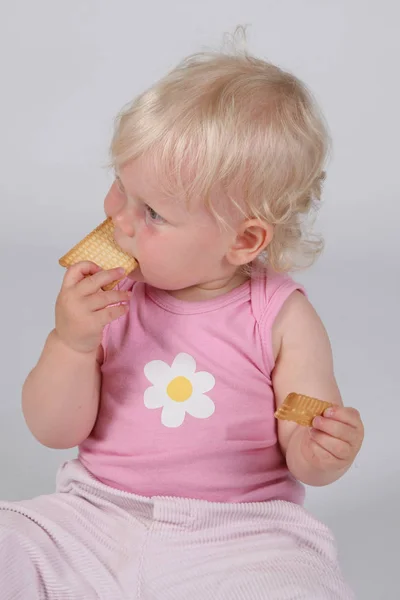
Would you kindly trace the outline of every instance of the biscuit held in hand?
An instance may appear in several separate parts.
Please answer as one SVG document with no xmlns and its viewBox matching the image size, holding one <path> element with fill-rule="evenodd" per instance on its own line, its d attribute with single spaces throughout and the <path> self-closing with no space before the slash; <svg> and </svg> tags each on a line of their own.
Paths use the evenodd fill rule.
<svg viewBox="0 0 400 600">
<path fill-rule="evenodd" d="M 332 403 L 327 402 L 314 398 L 308 396 L 295 393 L 290 393 L 275 413 L 275 417 L 278 419 L 296 422 L 300 425 L 307 427 L 311 427 L 314 418 L 323 414 L 326 409 L 332 406 Z"/>
<path fill-rule="evenodd" d="M 100 267 L 105 270 L 116 268 L 123 268 L 126 275 L 133 271 L 137 266 L 137 261 L 131 256 L 123 251 L 116 243 L 114 239 L 114 226 L 111 218 L 108 218 L 97 227 L 63 256 L 59 260 L 59 264 L 64 267 L 68 268 L 77 263 L 83 261 L 91 261 Z M 120 280 L 107 285 L 102 289 L 107 290 L 112 289 Z"/>
</svg>

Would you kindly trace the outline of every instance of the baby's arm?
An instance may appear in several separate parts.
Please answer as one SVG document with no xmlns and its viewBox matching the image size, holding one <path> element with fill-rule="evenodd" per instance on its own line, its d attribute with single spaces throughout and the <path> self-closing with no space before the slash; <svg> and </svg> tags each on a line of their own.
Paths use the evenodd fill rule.
<svg viewBox="0 0 400 600">
<path fill-rule="evenodd" d="M 312 430 L 289 421 L 278 421 L 278 432 L 279 442 L 286 457 L 288 468 L 296 478 L 306 484 L 316 486 L 326 485 L 340 478 L 350 467 L 361 446 L 363 435 L 363 427 L 358 411 L 352 408 L 344 408 L 334 373 L 331 346 L 325 328 L 310 302 L 299 292 L 294 292 L 285 303 L 274 325 L 273 334 L 273 341 L 276 363 L 272 378 L 277 407 L 281 404 L 289 393 L 294 392 L 314 397 L 334 404 L 333 413 L 316 419 Z"/>
<path fill-rule="evenodd" d="M 56 304 L 56 326 L 48 337 L 38 363 L 28 376 L 24 384 L 22 394 L 22 408 L 28 426 L 33 434 L 43 445 L 54 448 L 71 448 L 78 445 L 88 437 L 95 423 L 98 411 L 101 382 L 100 364 L 102 360 L 102 334 L 105 326 L 127 312 L 129 293 L 121 290 L 102 291 L 103 288 L 122 275 L 119 269 L 102 270 L 91 262 L 81 262 L 69 268 L 65 276 Z"/>
<path fill-rule="evenodd" d="M 54 328 L 48 337 L 37 365 L 29 374 L 24 384 L 22 394 L 22 406 L 25 419 L 30 430 L 37 440 L 45 446 L 58 449 L 72 448 L 87 438 L 95 422 L 98 408 L 101 379 L 100 366 L 95 352 L 83 353 L 73 350 L 62 341 Z"/>
</svg>

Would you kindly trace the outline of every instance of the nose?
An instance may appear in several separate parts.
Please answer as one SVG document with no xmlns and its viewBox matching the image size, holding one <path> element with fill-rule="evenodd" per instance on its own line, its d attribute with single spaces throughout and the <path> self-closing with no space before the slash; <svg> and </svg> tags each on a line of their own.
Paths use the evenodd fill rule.
<svg viewBox="0 0 400 600">
<path fill-rule="evenodd" d="M 125 235 L 129 237 L 133 237 L 135 233 L 134 222 L 134 215 L 132 210 L 125 198 L 121 197 L 120 193 L 115 188 L 115 184 L 112 185 L 104 201 L 104 209 L 107 217 L 111 218 L 116 228 L 117 228 Z"/>
<path fill-rule="evenodd" d="M 129 215 L 127 210 L 123 209 L 114 216 L 112 218 L 115 228 L 120 230 L 123 234 L 129 237 L 134 237 L 135 233 L 134 221 L 133 220 L 133 215 Z"/>
</svg>

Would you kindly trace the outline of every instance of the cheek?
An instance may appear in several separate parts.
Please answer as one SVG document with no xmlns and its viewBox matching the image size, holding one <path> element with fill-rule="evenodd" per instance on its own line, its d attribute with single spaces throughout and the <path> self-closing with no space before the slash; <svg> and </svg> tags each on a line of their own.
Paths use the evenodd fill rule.
<svg viewBox="0 0 400 600">
<path fill-rule="evenodd" d="M 166 246 L 155 233 L 142 219 L 140 222 L 136 221 L 135 238 L 135 245 L 139 253 L 142 257 L 142 262 L 154 262 L 154 258 L 164 253 L 164 246 Z"/>
<path fill-rule="evenodd" d="M 161 273 L 166 269 L 168 269 L 168 265 L 176 263 L 177 258 L 180 254 L 179 249 L 180 248 L 175 237 L 158 231 L 155 227 L 149 226 L 144 223 L 136 229 L 135 239 L 135 243 L 138 253 L 138 257 L 142 259 L 141 263 L 144 269 L 150 269 L 152 272 L 157 271 Z"/>
<path fill-rule="evenodd" d="M 214 223 L 212 226 L 206 226 L 197 230 L 192 232 L 191 239 L 194 250 L 197 255 L 203 256 L 204 259 L 212 257 L 214 260 L 218 257 L 223 254 L 226 249 L 227 243 L 225 237 Z"/>
</svg>

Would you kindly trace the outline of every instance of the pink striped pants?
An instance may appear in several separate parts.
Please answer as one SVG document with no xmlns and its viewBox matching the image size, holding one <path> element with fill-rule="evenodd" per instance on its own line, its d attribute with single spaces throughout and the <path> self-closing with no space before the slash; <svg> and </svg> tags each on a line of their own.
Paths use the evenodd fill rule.
<svg viewBox="0 0 400 600">
<path fill-rule="evenodd" d="M 274 600 L 351 600 L 354 596 L 343 580 L 338 564 L 334 542 L 330 531 L 306 512 L 302 507 L 281 501 L 241 504 L 224 504 L 177 498 L 146 498 L 112 489 L 95 480 L 76 459 L 64 464 L 59 470 L 56 493 L 17 503 L 0 503 L 0 600 Z"/>
</svg>

